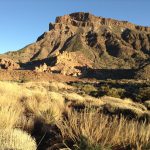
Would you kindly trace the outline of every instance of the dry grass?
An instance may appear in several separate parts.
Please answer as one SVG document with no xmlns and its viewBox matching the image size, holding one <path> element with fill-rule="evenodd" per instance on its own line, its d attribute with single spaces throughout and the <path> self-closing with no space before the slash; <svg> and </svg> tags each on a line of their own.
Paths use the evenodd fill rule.
<svg viewBox="0 0 150 150">
<path fill-rule="evenodd" d="M 34 126 L 37 119 L 41 121 L 44 125 L 57 124 L 63 135 L 65 139 L 76 141 L 78 145 L 85 138 L 88 145 L 100 145 L 104 147 L 110 146 L 114 148 L 126 147 L 129 146 L 140 150 L 150 142 L 150 125 L 145 123 L 140 123 L 137 121 L 129 121 L 123 117 L 119 118 L 115 117 L 113 119 L 103 114 L 100 114 L 92 110 L 92 112 L 76 113 L 75 105 L 82 105 L 90 107 L 96 106 L 99 110 L 107 104 L 110 107 L 121 110 L 128 109 L 132 111 L 139 116 L 148 113 L 150 117 L 149 111 L 146 106 L 138 103 L 135 103 L 131 100 L 127 99 L 123 100 L 116 98 L 108 97 L 104 97 L 99 99 L 86 95 L 81 95 L 74 92 L 74 87 L 68 86 L 62 83 L 35 82 L 19 83 L 4 82 L 0 82 L 0 129 L 5 130 L 5 129 L 10 130 L 15 128 L 19 128 L 26 131 L 30 133 L 34 130 Z M 64 115 L 68 115 L 68 119 L 64 120 Z"/>
<path fill-rule="evenodd" d="M 15 107 L 15 104 L 12 108 L 12 106 L 8 104 L 8 106 L 1 106 L 0 109 L 0 129 L 6 129 L 15 127 L 16 124 L 18 120 L 19 119 L 22 112 L 22 107 L 18 107 L 17 104 Z"/>
<path fill-rule="evenodd" d="M 52 122 L 55 120 L 59 120 L 61 117 L 64 105 L 64 100 L 62 95 L 58 93 L 52 92 L 48 92 L 48 90 L 44 87 L 47 86 L 45 87 L 49 86 L 45 83 L 41 83 L 41 84 L 37 83 L 33 83 L 31 82 L 23 84 L 20 84 L 8 82 L 0 82 L 0 117 L 1 119 L 0 124 L 0 128 L 13 128 L 17 126 L 24 129 L 28 129 L 30 132 L 32 129 L 34 124 L 34 120 L 37 118 L 41 118 L 41 120 L 45 121 L 48 123 Z"/>
<path fill-rule="evenodd" d="M 8 130 L 0 130 L 0 149 L 3 150 L 36 150 L 37 148 L 35 140 L 28 134 L 27 133 L 22 131 L 18 129 L 8 129 L 10 130 L 6 129 Z"/>
<path fill-rule="evenodd" d="M 149 101 L 145 101 L 144 104 L 150 111 L 150 99 Z"/>
<path fill-rule="evenodd" d="M 64 137 L 64 139 L 71 140 L 78 144 L 83 141 L 83 137 L 88 142 L 85 144 L 90 145 L 95 145 L 99 144 L 103 147 L 110 147 L 114 149 L 125 148 L 134 148 L 138 150 L 140 150 L 148 144 L 149 144 L 150 140 L 150 125 L 148 125 L 144 123 L 139 123 L 135 121 L 129 121 L 122 117 L 120 119 L 116 117 L 112 118 L 96 112 L 89 112 L 91 113 L 84 111 L 86 112 L 80 113 L 73 112 L 68 114 L 68 119 L 64 120 L 63 121 L 58 123 L 58 125 Z"/>
</svg>

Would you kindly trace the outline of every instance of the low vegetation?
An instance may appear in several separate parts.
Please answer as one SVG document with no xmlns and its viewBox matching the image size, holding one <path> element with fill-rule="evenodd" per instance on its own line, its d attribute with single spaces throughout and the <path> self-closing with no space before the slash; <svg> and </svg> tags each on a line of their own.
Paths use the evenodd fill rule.
<svg viewBox="0 0 150 150">
<path fill-rule="evenodd" d="M 0 133 L 0 149 L 3 150 L 7 150 L 5 149 L 10 150 L 10 149 L 13 150 L 19 150 L 17 149 L 26 150 L 34 150 L 38 147 L 36 147 L 36 143 L 34 139 L 32 139 L 30 135 L 25 132 L 18 129 L 13 129 L 7 130 L 9 129 L 2 130 L 1 128 Z"/>
<path fill-rule="evenodd" d="M 80 93 L 84 93 L 89 94 L 92 96 L 96 97 L 109 96 L 119 98 L 129 98 L 133 100 L 134 101 L 138 102 L 142 102 L 143 103 L 145 101 L 150 100 L 150 82 L 136 81 L 125 80 L 121 81 L 109 80 L 104 80 L 97 83 L 91 83 L 73 82 L 69 84 L 72 85 L 80 89 Z"/>
<path fill-rule="evenodd" d="M 107 96 L 100 97 L 93 94 L 99 92 L 99 88 L 93 84 L 89 85 L 79 84 L 75 84 L 69 85 L 65 83 L 55 82 L 27 82 L 23 83 L 5 82 L 0 82 L 0 135 L 1 149 L 20 149 L 33 150 L 53 149 L 70 148 L 74 150 L 116 150 L 121 149 L 125 150 L 136 149 L 141 150 L 150 148 L 150 122 L 149 101 L 145 101 L 143 104 L 135 102 L 130 99 L 123 99 Z M 120 90 L 119 94 L 125 91 Z M 22 145 L 26 145 L 23 148 Z"/>
</svg>

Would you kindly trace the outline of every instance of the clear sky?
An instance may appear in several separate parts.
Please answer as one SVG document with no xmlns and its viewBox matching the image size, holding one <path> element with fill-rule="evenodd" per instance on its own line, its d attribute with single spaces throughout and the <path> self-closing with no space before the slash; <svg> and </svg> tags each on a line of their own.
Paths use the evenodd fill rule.
<svg viewBox="0 0 150 150">
<path fill-rule="evenodd" d="M 60 16 L 71 13 L 76 12 L 89 12 L 98 16 L 117 19 L 122 20 L 126 20 L 137 24 L 146 26 L 150 26 L 150 0 L 0 0 L 0 53 L 3 53 L 7 51 L 13 50 L 17 50 L 32 42 L 36 41 L 37 37 L 43 33 L 43 32 L 48 31 L 48 26 L 49 22 L 54 22 L 56 16 Z"/>
</svg>

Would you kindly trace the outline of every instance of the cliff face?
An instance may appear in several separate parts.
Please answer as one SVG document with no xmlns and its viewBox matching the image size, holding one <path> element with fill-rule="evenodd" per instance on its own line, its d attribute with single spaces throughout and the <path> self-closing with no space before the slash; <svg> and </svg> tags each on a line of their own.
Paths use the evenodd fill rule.
<svg viewBox="0 0 150 150">
<path fill-rule="evenodd" d="M 116 26 L 124 28 L 128 28 L 132 30 L 134 30 L 150 32 L 150 27 L 146 27 L 135 25 L 126 21 L 120 21 L 112 19 L 108 18 L 110 19 L 99 17 L 97 17 L 93 15 L 92 14 L 79 12 L 80 13 L 73 13 L 69 15 L 66 15 L 62 17 L 57 17 L 56 19 L 56 23 L 54 24 L 54 28 L 59 24 L 63 24 L 75 26 L 80 27 L 93 27 L 93 29 L 97 29 L 101 27 L 102 26 L 106 25 L 107 26 Z M 50 24 L 50 28 L 51 30 L 51 26 Z"/>
<path fill-rule="evenodd" d="M 63 53 L 64 51 L 71 52 L 80 52 L 92 63 L 92 67 L 96 69 L 96 68 L 122 69 L 133 69 L 133 68 L 137 69 L 143 63 L 149 59 L 150 55 L 150 27 L 146 27 L 135 25 L 126 21 L 119 21 L 112 19 L 108 19 L 100 17 L 97 17 L 91 14 L 87 13 L 72 13 L 74 14 L 66 15 L 61 17 L 57 17 L 55 23 L 49 23 L 49 31 L 44 33 L 38 38 L 36 42 L 18 51 L 6 53 L 9 58 L 13 59 L 22 63 L 33 62 L 39 60 L 43 60 L 47 58 L 57 57 L 57 53 Z"/>
</svg>

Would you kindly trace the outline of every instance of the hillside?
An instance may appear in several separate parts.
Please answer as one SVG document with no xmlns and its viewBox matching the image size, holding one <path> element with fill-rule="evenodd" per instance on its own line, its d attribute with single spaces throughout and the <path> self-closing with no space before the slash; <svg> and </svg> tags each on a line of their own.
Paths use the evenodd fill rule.
<svg viewBox="0 0 150 150">
<path fill-rule="evenodd" d="M 56 52 L 71 51 L 82 51 L 89 59 L 93 61 L 95 67 L 110 67 L 116 68 L 120 67 L 125 68 L 131 68 L 136 66 L 140 62 L 149 58 L 150 52 L 150 28 L 146 27 L 138 26 L 128 22 L 124 21 L 120 21 L 98 17 L 88 13 L 72 13 L 74 14 L 66 15 L 61 17 L 57 17 L 55 23 L 49 23 L 49 31 L 44 33 L 38 38 L 36 42 L 18 51 L 5 53 L 10 57 L 20 62 L 27 62 L 31 61 L 44 59 L 53 56 Z"/>
<path fill-rule="evenodd" d="M 25 69 L 33 69 L 37 66 L 45 63 L 49 66 L 57 66 L 58 55 L 60 57 L 64 52 L 68 53 L 68 56 L 72 55 L 72 51 L 76 57 L 73 56 L 72 65 L 77 68 L 81 68 L 86 67 L 90 68 L 88 73 L 90 74 L 94 72 L 96 77 L 105 78 L 106 74 L 108 75 L 108 78 L 113 78 L 119 75 L 124 75 L 120 78 L 132 79 L 130 78 L 138 77 L 143 78 L 141 74 L 144 74 L 144 79 L 150 78 L 150 75 L 146 73 L 140 73 L 141 67 L 147 66 L 150 62 L 150 27 L 146 27 L 135 25 L 126 21 L 121 21 L 99 17 L 93 15 L 88 13 L 78 12 L 80 13 L 73 13 L 65 16 L 57 17 L 55 23 L 49 23 L 49 32 L 45 32 L 39 37 L 38 37 L 36 42 L 25 47 L 20 50 L 12 52 L 8 52 L 0 57 L 7 57 L 14 60 L 16 62 L 20 63 L 21 67 Z M 79 60 L 81 56 L 87 63 L 83 65 L 79 65 L 75 66 L 76 62 L 73 65 L 73 61 Z M 58 65 L 61 66 L 66 65 L 71 61 L 67 58 L 65 64 Z M 54 68 L 60 68 L 59 66 Z M 66 73 L 66 70 L 62 71 Z M 141 75 L 136 75 L 137 73 Z"/>
</svg>

